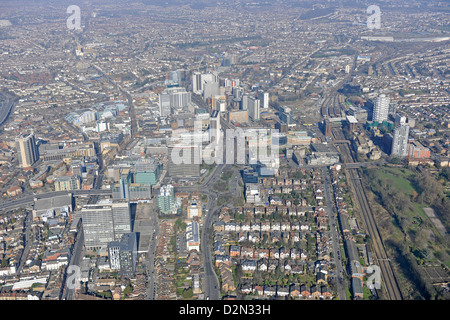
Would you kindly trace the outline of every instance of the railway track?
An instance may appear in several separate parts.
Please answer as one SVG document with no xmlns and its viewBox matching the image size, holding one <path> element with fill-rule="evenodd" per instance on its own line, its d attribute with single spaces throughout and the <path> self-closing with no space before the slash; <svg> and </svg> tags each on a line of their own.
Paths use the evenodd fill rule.
<svg viewBox="0 0 450 320">
<path fill-rule="evenodd" d="M 340 104 L 338 100 L 338 96 L 336 92 L 334 92 L 326 97 L 323 102 L 321 108 L 321 113 L 322 117 L 326 117 L 326 116 L 330 118 L 336 117 L 340 117 L 341 115 L 341 109 Z"/>
<path fill-rule="evenodd" d="M 381 268 L 381 273 L 382 283 L 384 283 L 384 291 L 388 300 L 402 300 L 403 297 L 392 268 L 390 261 L 388 257 L 372 212 L 370 208 L 358 168 L 347 168 L 352 186 L 360 208 L 362 220 L 371 239 L 373 251 L 375 256 L 375 263 Z M 349 149 L 349 145 L 340 145 L 339 147 L 344 163 L 350 163 L 354 162 L 353 156 Z M 333 128 L 332 133 L 335 138 L 339 140 L 344 138 L 343 133 L 339 130 Z"/>
<path fill-rule="evenodd" d="M 376 259 L 376 264 L 381 268 L 381 276 L 385 287 L 385 291 L 389 300 L 402 300 L 403 298 L 397 282 L 389 259 L 387 255 L 380 235 L 372 212 L 368 203 L 364 188 L 358 170 L 360 169 L 348 169 L 350 177 L 361 211 L 361 216 L 363 221 L 372 240 L 372 247 L 374 251 Z"/>
</svg>

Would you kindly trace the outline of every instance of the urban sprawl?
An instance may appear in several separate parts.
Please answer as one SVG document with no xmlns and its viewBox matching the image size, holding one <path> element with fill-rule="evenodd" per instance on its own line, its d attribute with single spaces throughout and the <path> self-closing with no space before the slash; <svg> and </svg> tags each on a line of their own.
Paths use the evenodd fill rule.
<svg viewBox="0 0 450 320">
<path fill-rule="evenodd" d="M 449 3 L 445 1 L 287 1 L 171 1 L 112 2 L 84 1 L 73 11 L 66 9 L 76 3 L 3 2 L 0 11 L 0 300 L 302 300 L 449 299 L 450 255 L 447 230 L 450 223 L 450 48 Z M 368 25 L 368 6 L 378 5 L 380 28 Z"/>
</svg>

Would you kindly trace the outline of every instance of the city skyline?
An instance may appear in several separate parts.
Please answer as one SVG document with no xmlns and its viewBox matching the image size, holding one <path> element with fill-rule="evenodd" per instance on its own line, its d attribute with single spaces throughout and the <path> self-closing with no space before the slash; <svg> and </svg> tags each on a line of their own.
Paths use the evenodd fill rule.
<svg viewBox="0 0 450 320">
<path fill-rule="evenodd" d="M 180 314 L 231 314 L 231 310 L 196 309 L 187 303 L 199 300 L 207 306 L 207 300 L 235 301 L 261 307 L 261 301 L 288 300 L 293 306 L 309 300 L 449 300 L 450 260 L 448 241 L 450 197 L 450 49 L 449 4 L 442 0 L 355 1 L 345 0 L 209 1 L 203 0 L 131 1 L 125 5 L 119 1 L 24 1 L 3 1 L 0 10 L 0 300 L 182 300 L 184 304 L 169 311 Z"/>
</svg>

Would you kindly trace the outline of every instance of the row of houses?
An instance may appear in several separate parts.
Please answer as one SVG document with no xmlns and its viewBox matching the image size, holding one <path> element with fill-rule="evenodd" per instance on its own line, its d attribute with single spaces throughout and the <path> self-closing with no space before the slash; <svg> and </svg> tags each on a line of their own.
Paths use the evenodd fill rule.
<svg viewBox="0 0 450 320">
<path fill-rule="evenodd" d="M 42 293 L 38 292 L 1 292 L 0 295 L 0 300 L 39 300 L 42 295 Z"/>
<path fill-rule="evenodd" d="M 307 222 L 276 222 L 246 223 L 238 223 L 232 222 L 216 221 L 213 225 L 214 231 L 219 232 L 252 232 L 254 231 L 259 232 L 282 231 L 306 231 L 311 230 L 311 225 Z"/>
<path fill-rule="evenodd" d="M 283 247 L 279 248 L 263 249 L 265 248 L 257 248 L 248 246 L 230 245 L 228 249 L 229 256 L 233 258 L 257 258 L 261 259 L 265 258 L 274 259 L 299 259 L 306 260 L 308 256 L 305 251 L 297 248 L 291 248 L 291 249 Z M 214 254 L 221 255 L 225 255 L 227 250 L 222 246 L 220 241 L 216 241 L 214 248 Z"/>
<path fill-rule="evenodd" d="M 251 217 L 265 215 L 270 216 L 276 212 L 280 213 L 284 215 L 295 216 L 305 216 L 309 212 L 313 212 L 313 207 L 307 205 L 306 200 L 299 199 L 298 205 L 295 204 L 295 200 L 289 199 L 282 200 L 277 196 L 271 196 L 268 203 L 263 206 L 251 206 L 239 207 L 235 208 L 237 213 L 241 213 L 247 216 Z M 229 210 L 229 208 L 223 208 L 222 211 Z"/>
<path fill-rule="evenodd" d="M 263 233 L 256 231 L 252 232 L 242 232 L 238 233 L 233 236 L 238 243 L 243 243 L 247 241 L 256 244 L 263 242 L 261 241 L 266 241 L 271 244 L 275 244 L 279 241 L 298 243 L 301 241 L 305 241 L 308 234 L 311 234 L 308 232 L 289 232 L 275 231 Z M 226 241 L 231 241 L 229 239 Z"/>
<path fill-rule="evenodd" d="M 261 178 L 260 180 L 262 184 L 266 187 L 273 186 L 285 187 L 290 186 L 299 186 L 303 185 L 304 186 L 308 185 L 308 182 L 304 179 L 293 179 L 278 177 L 280 178 L 269 177 L 265 177 L 267 178 Z"/>
<path fill-rule="evenodd" d="M 333 299 L 333 294 L 329 287 L 325 285 L 322 286 L 316 285 L 309 286 L 304 284 L 292 284 L 289 286 L 280 286 L 258 285 L 245 284 L 240 288 L 240 292 L 244 294 L 250 294 L 258 296 L 273 297 L 290 297 L 294 298 L 315 299 Z"/>
<path fill-rule="evenodd" d="M 230 266 L 235 263 L 240 264 L 244 272 L 252 272 L 259 271 L 263 272 L 267 271 L 272 272 L 279 268 L 282 272 L 296 274 L 303 274 L 309 265 L 303 260 L 290 260 L 268 259 L 261 259 L 257 260 L 247 259 L 242 259 L 238 261 L 232 261 L 228 255 L 215 255 L 215 264 L 218 268 L 222 263 Z"/>
</svg>

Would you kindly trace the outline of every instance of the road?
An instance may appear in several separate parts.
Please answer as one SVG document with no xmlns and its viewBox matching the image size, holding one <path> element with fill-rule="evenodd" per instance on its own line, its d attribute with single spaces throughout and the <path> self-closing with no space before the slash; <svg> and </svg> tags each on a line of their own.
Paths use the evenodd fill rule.
<svg viewBox="0 0 450 320">
<path fill-rule="evenodd" d="M 26 262 L 27 258 L 31 245 L 33 241 L 32 236 L 32 229 L 31 225 L 32 221 L 32 213 L 28 212 L 24 222 L 25 233 L 24 236 L 24 245 L 25 243 L 24 249 L 19 260 L 20 261 L 19 266 L 17 269 L 17 274 L 20 274 L 25 262 Z"/>
<path fill-rule="evenodd" d="M 160 233 L 159 226 L 158 217 L 156 212 L 152 207 L 152 211 L 150 219 L 151 223 L 150 227 L 151 233 L 151 241 L 150 239 L 146 260 L 146 269 L 148 284 L 146 295 L 148 300 L 155 300 L 157 297 L 156 293 L 157 287 L 157 277 L 156 272 L 154 268 L 155 264 L 155 256 L 158 238 Z"/>
<path fill-rule="evenodd" d="M 217 196 L 213 195 L 208 195 L 208 209 L 203 223 L 203 227 L 201 235 L 201 247 L 203 258 L 204 263 L 205 281 L 205 288 L 203 288 L 206 295 L 211 300 L 220 300 L 221 297 L 220 292 L 220 286 L 219 281 L 213 267 L 212 255 L 210 250 L 211 248 L 209 237 L 215 215 L 218 210 L 217 203 Z"/>
<path fill-rule="evenodd" d="M 14 98 L 11 96 L 0 92 L 0 125 L 2 125 L 7 119 L 10 114 L 11 111 L 14 104 Z"/>
<path fill-rule="evenodd" d="M 211 300 L 220 300 L 221 297 L 220 292 L 220 286 L 218 278 L 213 267 L 212 255 L 210 251 L 211 245 L 209 238 L 210 231 L 212 227 L 212 224 L 217 216 L 219 208 L 217 205 L 217 197 L 220 194 L 212 189 L 212 185 L 220 178 L 225 166 L 224 164 L 218 164 L 210 175 L 201 186 L 175 187 L 175 191 L 179 192 L 199 191 L 203 194 L 207 195 L 208 199 L 207 208 L 203 221 L 203 226 L 201 232 L 201 237 L 200 241 L 201 253 L 204 262 L 205 282 L 205 288 L 203 288 L 206 295 Z"/>
<path fill-rule="evenodd" d="M 112 190 L 108 189 L 93 189 L 91 190 L 75 190 L 59 191 L 55 191 L 34 195 L 12 198 L 14 199 L 4 201 L 0 203 L 0 211 L 5 211 L 24 207 L 27 205 L 32 205 L 35 198 L 40 199 L 47 199 L 52 198 L 57 196 L 66 195 L 70 193 L 74 196 L 81 196 L 104 195 L 111 195 Z"/>
<path fill-rule="evenodd" d="M 333 259 L 336 267 L 334 272 L 336 272 L 335 277 L 336 290 L 339 300 L 346 300 L 346 285 L 341 277 L 344 273 L 344 269 L 342 260 L 341 260 L 339 239 L 341 239 L 341 235 L 337 231 L 337 212 L 335 208 L 334 202 L 334 198 L 331 192 L 331 183 L 329 173 L 327 168 L 323 167 L 322 172 L 324 180 L 324 186 L 325 194 L 327 201 L 328 220 L 330 228 L 331 238 L 333 245 Z"/>
<path fill-rule="evenodd" d="M 78 232 L 77 233 L 76 238 L 72 250 L 71 257 L 69 265 L 81 266 L 81 260 L 84 255 L 84 233 L 82 223 Z M 61 296 L 61 300 L 73 300 L 75 296 L 75 290 L 72 288 L 68 288 L 66 281 L 67 275 L 67 271 L 64 276 L 64 286 L 63 291 Z"/>
</svg>

